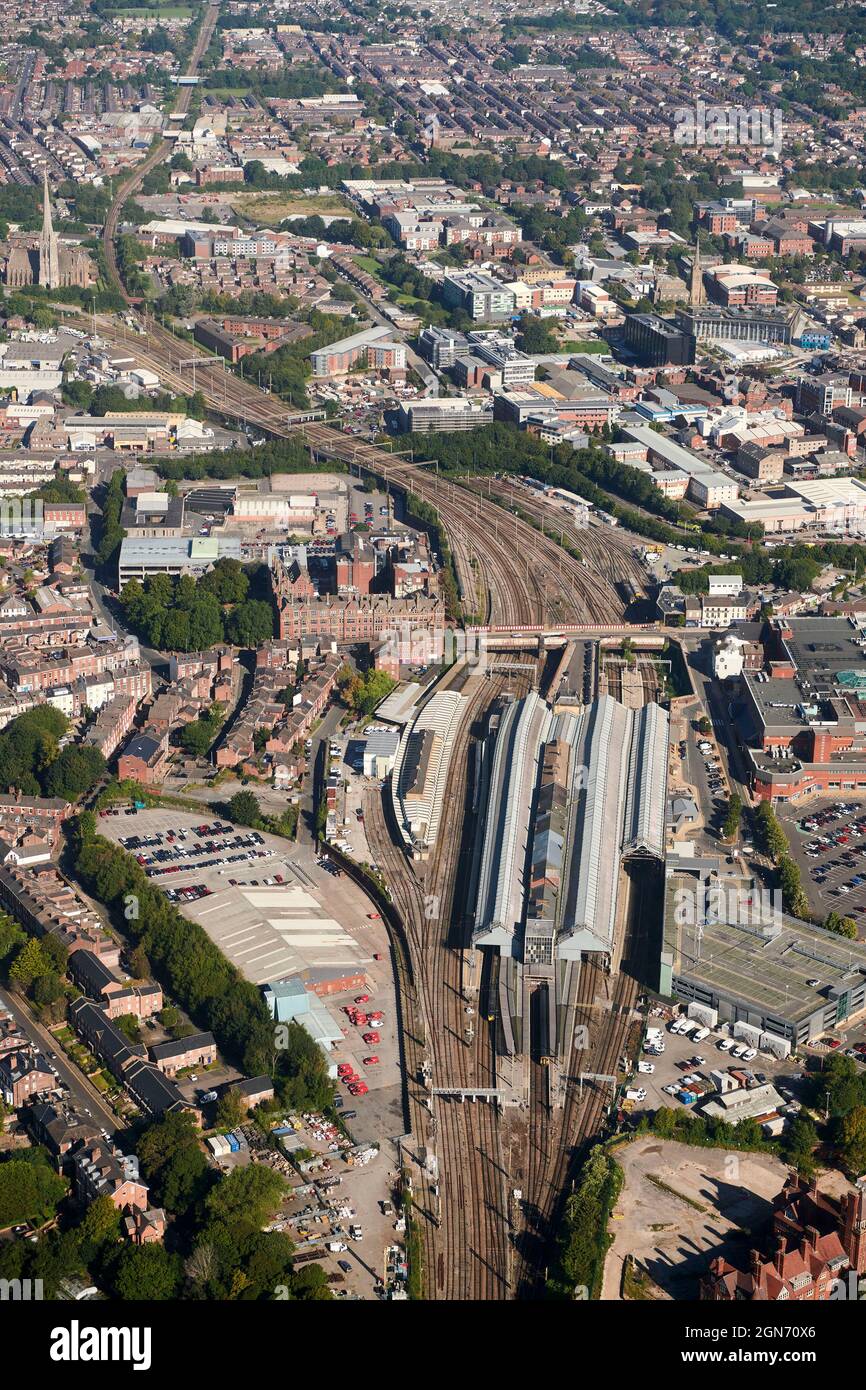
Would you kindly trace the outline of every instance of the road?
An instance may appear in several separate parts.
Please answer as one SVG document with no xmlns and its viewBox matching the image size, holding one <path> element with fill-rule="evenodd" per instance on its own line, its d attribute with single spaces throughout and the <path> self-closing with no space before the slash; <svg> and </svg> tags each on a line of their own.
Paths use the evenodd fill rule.
<svg viewBox="0 0 866 1390">
<path fill-rule="evenodd" d="M 126 201 L 139 186 L 146 175 L 167 158 L 171 146 L 164 140 L 158 140 L 145 159 L 120 186 L 107 215 L 102 234 L 103 245 L 109 280 L 115 280 L 128 300 L 123 289 L 117 265 L 115 240 L 121 211 Z M 219 3 L 213 3 L 208 6 L 190 60 L 186 76 L 194 76 L 210 41 L 219 12 Z M 178 96 L 173 109 L 175 113 L 187 114 L 194 87 L 178 87 Z"/>
<path fill-rule="evenodd" d="M 306 847 L 313 854 L 315 841 L 315 791 L 317 774 L 320 770 L 319 759 L 323 759 L 321 767 L 327 777 L 328 755 L 328 742 L 338 731 L 344 712 L 339 705 L 331 705 L 312 736 L 312 747 L 308 761 L 308 771 L 305 777 L 299 810 L 297 837 L 298 844 Z M 324 752 L 320 751 L 324 742 Z"/>
<path fill-rule="evenodd" d="M 407 362 L 424 383 L 424 397 L 438 397 L 440 388 L 439 378 L 429 365 L 410 344 L 405 343 Z M 363 302 L 367 314 L 373 323 L 394 330 L 393 320 L 383 313 L 380 307 L 355 284 L 349 281 L 347 277 L 343 277 L 350 283 L 359 299 Z M 404 335 L 395 329 L 393 337 L 403 340 Z M 334 268 L 338 274 L 342 273 L 338 265 L 334 264 Z"/>
<path fill-rule="evenodd" d="M 68 1088 L 72 1102 L 78 1110 L 92 1119 L 111 1135 L 119 1128 L 116 1118 L 95 1089 L 77 1068 L 70 1063 L 54 1038 L 33 1016 L 20 998 L 0 988 L 0 1006 L 11 1014 L 23 1032 L 51 1061 L 61 1079 Z"/>
</svg>

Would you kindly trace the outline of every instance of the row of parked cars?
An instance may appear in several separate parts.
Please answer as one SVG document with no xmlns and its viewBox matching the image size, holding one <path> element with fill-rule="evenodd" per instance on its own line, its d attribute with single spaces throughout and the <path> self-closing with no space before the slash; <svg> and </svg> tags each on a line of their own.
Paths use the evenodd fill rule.
<svg viewBox="0 0 866 1390">
<path fill-rule="evenodd" d="M 698 747 L 703 759 L 710 791 L 715 795 L 723 792 L 725 788 L 725 780 L 712 743 L 707 740 L 699 740 Z"/>
</svg>

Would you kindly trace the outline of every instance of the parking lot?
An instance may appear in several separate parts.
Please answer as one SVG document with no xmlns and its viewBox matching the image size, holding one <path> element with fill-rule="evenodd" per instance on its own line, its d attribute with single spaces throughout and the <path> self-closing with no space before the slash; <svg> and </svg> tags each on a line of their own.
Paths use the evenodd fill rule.
<svg viewBox="0 0 866 1390">
<path fill-rule="evenodd" d="M 330 1044 L 329 1066 L 349 1065 L 369 1089 L 352 1097 L 346 1084 L 337 1086 L 343 1111 L 352 1113 L 347 1125 L 356 1140 L 379 1140 L 404 1133 L 396 1001 L 389 942 L 382 920 L 368 898 L 347 876 L 300 853 L 298 846 L 280 838 L 179 811 L 154 808 L 100 818 L 99 831 L 145 861 L 142 867 L 181 912 L 199 924 L 247 979 L 260 986 L 300 978 L 307 986 L 312 1031 Z M 381 1015 L 381 1022 L 355 1024 L 344 1011 L 345 1007 Z M 341 984 L 348 977 L 363 979 L 363 986 Z M 377 1035 L 377 1043 L 364 1042 L 364 1035 Z M 365 1059 L 374 1056 L 380 1060 L 365 1066 Z M 367 1007 L 355 1003 L 363 994 Z"/>
<path fill-rule="evenodd" d="M 741 1044 L 730 1036 L 725 1026 L 711 1030 L 706 1037 L 696 1040 L 693 1035 L 699 1024 L 691 1020 L 686 1032 L 678 1034 L 671 1031 L 671 1025 L 658 1018 L 650 1017 L 649 1028 L 661 1028 L 662 1052 L 656 1053 L 647 1044 L 641 1054 L 630 1089 L 645 1089 L 647 1098 L 635 1103 L 635 1109 L 656 1110 L 662 1106 L 677 1109 L 684 1103 L 677 1096 L 686 1093 L 698 1098 L 703 1094 L 708 1095 L 718 1089 L 710 1077 L 710 1071 L 735 1071 L 745 1078 L 749 1085 L 769 1082 L 795 1094 L 796 1086 L 790 1084 L 794 1074 L 801 1072 L 800 1066 L 790 1059 L 783 1061 L 761 1053 L 753 1053 L 742 1044 L 745 1055 L 734 1057 L 733 1046 L 740 1048 Z M 651 1065 L 653 1072 L 643 1070 Z"/>
<path fill-rule="evenodd" d="M 866 939 L 866 803 L 855 801 L 814 804 L 808 809 L 780 808 L 779 815 L 791 845 L 791 853 L 800 868 L 803 883 L 812 911 L 822 920 L 831 912 L 851 918 L 856 925 L 859 939 Z"/>
<path fill-rule="evenodd" d="M 714 842 L 719 833 L 729 800 L 729 788 L 724 765 L 717 743 L 715 733 L 705 736 L 697 732 L 690 720 L 683 736 L 674 747 L 675 761 L 679 759 L 680 777 L 695 792 L 705 826 Z"/>
</svg>

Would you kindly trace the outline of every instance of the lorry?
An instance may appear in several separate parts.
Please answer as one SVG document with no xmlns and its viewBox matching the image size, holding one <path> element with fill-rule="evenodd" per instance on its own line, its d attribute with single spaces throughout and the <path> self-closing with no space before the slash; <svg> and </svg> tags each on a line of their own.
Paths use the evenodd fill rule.
<svg viewBox="0 0 866 1390">
<path fill-rule="evenodd" d="M 638 1088 L 628 1089 L 626 1092 L 626 1099 L 632 1101 L 642 1101 L 646 1099 L 647 1093 L 644 1087 L 640 1087 Z"/>
<path fill-rule="evenodd" d="M 342 1253 L 347 1251 L 348 1247 L 346 1243 L 342 1241 L 332 1241 L 328 1243 L 328 1250 L 335 1253 Z"/>
</svg>

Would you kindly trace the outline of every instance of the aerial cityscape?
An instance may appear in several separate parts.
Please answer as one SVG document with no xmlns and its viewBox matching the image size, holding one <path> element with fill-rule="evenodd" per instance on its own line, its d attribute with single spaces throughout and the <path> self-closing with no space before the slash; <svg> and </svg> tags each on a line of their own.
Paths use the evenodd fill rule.
<svg viewBox="0 0 866 1390">
<path fill-rule="evenodd" d="M 431 0 L 422 11 L 389 0 L 27 0 L 2 7 L 0 110 L 0 1303 L 84 1304 L 51 1359 L 105 1360 L 84 1322 L 145 1318 L 118 1305 L 292 1302 L 628 1303 L 703 1325 L 701 1306 L 859 1300 L 866 1277 L 866 12 L 854 4 L 702 0 Z"/>
</svg>

